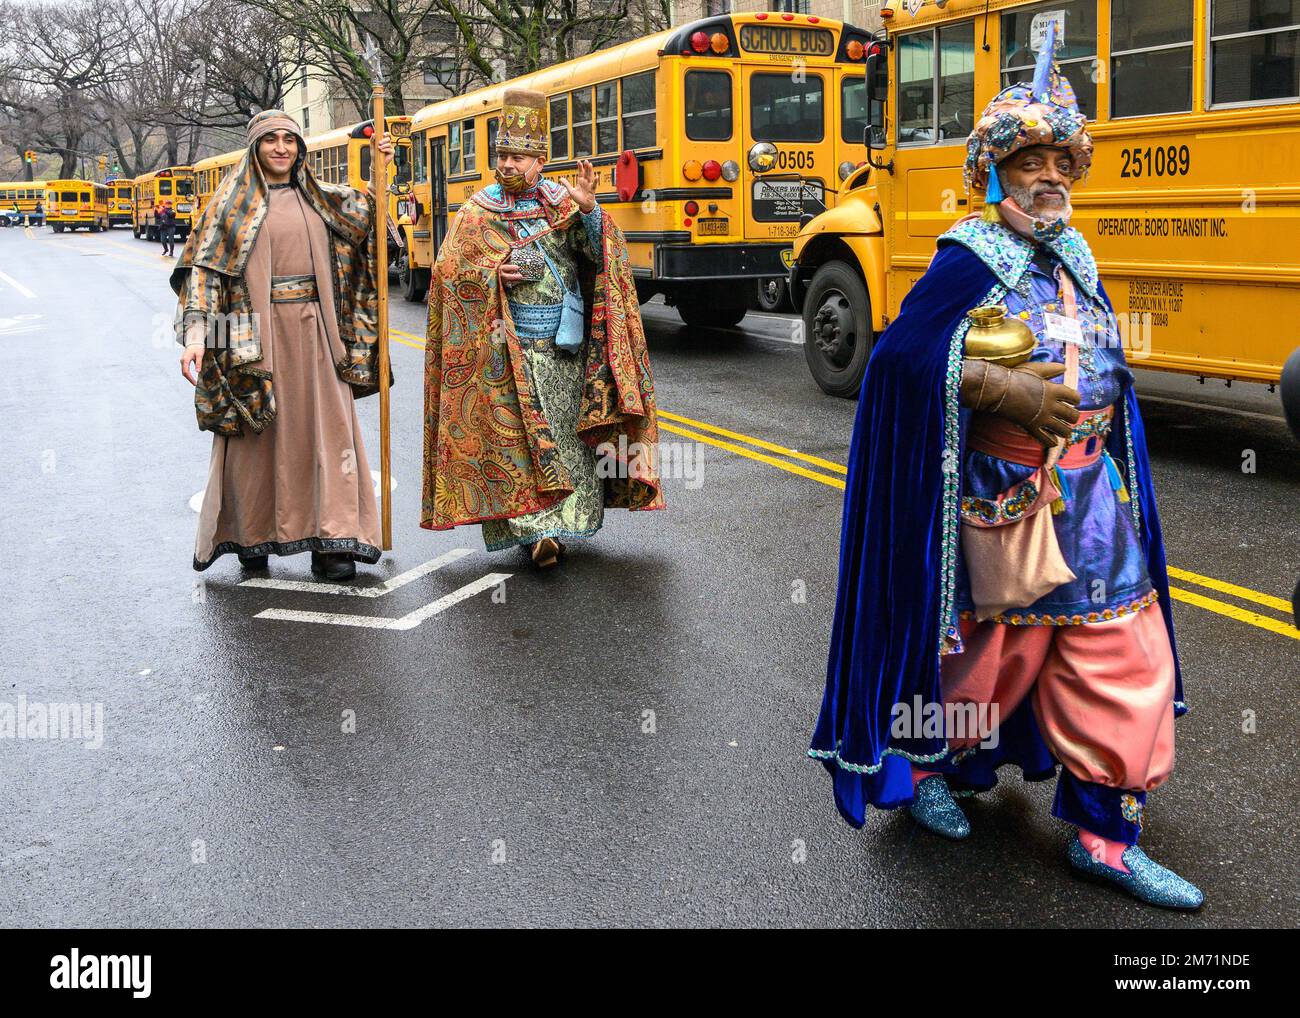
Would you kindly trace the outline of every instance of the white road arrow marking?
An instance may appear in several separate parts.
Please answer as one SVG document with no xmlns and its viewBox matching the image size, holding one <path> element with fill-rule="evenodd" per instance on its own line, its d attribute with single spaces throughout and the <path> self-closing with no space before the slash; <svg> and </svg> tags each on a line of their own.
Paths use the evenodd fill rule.
<svg viewBox="0 0 1300 1018">
<path fill-rule="evenodd" d="M 401 617 L 394 618 L 282 609 L 268 609 L 259 613 L 255 618 L 331 625 L 338 625 L 377 629 L 398 630 L 409 630 L 417 627 L 424 621 L 442 612 L 463 600 L 494 587 L 508 579 L 513 574 L 501 573 L 490 573 L 464 586 Z"/>
<path fill-rule="evenodd" d="M 239 586 L 243 586 L 329 595 L 339 595 L 376 598 L 387 594 L 446 565 L 473 554 L 472 549 L 456 548 L 380 584 L 371 586 L 347 586 L 327 581 L 284 580 L 256 577 L 242 581 Z"/>
</svg>

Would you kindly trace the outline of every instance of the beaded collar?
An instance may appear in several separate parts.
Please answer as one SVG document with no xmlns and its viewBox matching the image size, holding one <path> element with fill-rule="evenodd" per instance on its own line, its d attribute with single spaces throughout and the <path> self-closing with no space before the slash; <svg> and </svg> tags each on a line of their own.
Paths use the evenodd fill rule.
<svg viewBox="0 0 1300 1018">
<path fill-rule="evenodd" d="M 553 206 L 558 205 L 568 194 L 567 190 L 557 182 L 543 177 L 535 186 L 517 194 L 508 193 L 497 182 L 489 185 L 474 194 L 470 199 L 489 211 L 500 212 L 507 212 L 514 209 L 516 202 L 530 200 Z"/>
<path fill-rule="evenodd" d="M 948 242 L 961 244 L 973 252 L 997 277 L 1007 288 L 1015 288 L 1032 260 L 1035 244 L 1002 225 L 977 218 L 973 218 L 956 225 L 938 238 L 938 243 Z M 1059 257 L 1082 290 L 1092 299 L 1097 299 L 1098 274 L 1095 260 L 1082 234 L 1076 228 L 1068 227 L 1058 236 L 1043 245 Z"/>
</svg>

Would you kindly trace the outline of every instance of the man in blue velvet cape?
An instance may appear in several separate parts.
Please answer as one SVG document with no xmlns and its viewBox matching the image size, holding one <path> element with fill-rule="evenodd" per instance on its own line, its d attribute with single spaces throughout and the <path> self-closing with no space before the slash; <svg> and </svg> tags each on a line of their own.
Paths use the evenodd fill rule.
<svg viewBox="0 0 1300 1018">
<path fill-rule="evenodd" d="M 951 794 L 989 790 L 1002 763 L 1014 763 L 1031 780 L 1059 779 L 1052 814 L 1079 828 L 1066 853 L 1072 867 L 1154 905 L 1199 908 L 1202 892 L 1136 847 L 1148 791 L 1166 780 L 1173 764 L 1173 718 L 1186 710 L 1174 640 L 1164 549 L 1140 414 L 1116 319 L 1084 237 L 1069 225 L 1069 192 L 1091 164 L 1092 143 L 1070 86 L 1054 68 L 1055 28 L 1043 46 L 1033 82 L 1008 86 L 989 104 L 968 141 L 967 189 L 987 189 L 984 216 L 968 216 L 938 239 L 936 256 L 876 345 L 863 383 L 852 439 L 842 527 L 839 580 L 823 705 L 809 752 L 831 772 L 836 806 L 850 825 L 863 826 L 868 804 L 884 809 L 906 806 L 922 827 L 954 839 L 967 837 L 970 825 Z M 1033 332 L 1031 360 L 1018 366 L 977 359 L 966 351 L 971 309 L 998 305 Z M 956 706 L 993 724 L 977 733 L 953 730 Z"/>
</svg>

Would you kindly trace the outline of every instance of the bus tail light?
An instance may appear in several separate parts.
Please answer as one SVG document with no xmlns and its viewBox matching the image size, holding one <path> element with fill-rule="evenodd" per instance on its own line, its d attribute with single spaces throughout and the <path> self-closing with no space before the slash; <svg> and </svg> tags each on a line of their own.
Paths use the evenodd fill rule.
<svg viewBox="0 0 1300 1018">
<path fill-rule="evenodd" d="M 728 37 L 724 33 L 718 32 L 712 35 L 710 41 L 710 47 L 715 54 L 721 55 L 726 53 L 730 47 L 730 43 Z"/>
<path fill-rule="evenodd" d="M 721 164 L 714 160 L 708 160 L 703 164 L 702 171 L 704 178 L 709 181 L 716 181 L 721 177 L 722 169 Z"/>
<path fill-rule="evenodd" d="M 696 53 L 706 53 L 710 48 L 710 37 L 705 31 L 697 31 L 692 34 L 690 39 L 691 47 Z"/>
<path fill-rule="evenodd" d="M 734 160 L 727 160 L 722 165 L 722 178 L 729 182 L 733 182 L 738 179 L 740 172 L 739 164 Z"/>
<path fill-rule="evenodd" d="M 846 54 L 851 61 L 858 61 L 862 59 L 865 51 L 863 45 L 859 40 L 854 39 L 849 41 L 846 47 Z"/>
<path fill-rule="evenodd" d="M 684 204 L 684 212 L 686 216 L 693 217 L 698 215 L 699 209 L 698 201 L 690 200 Z"/>
<path fill-rule="evenodd" d="M 702 166 L 698 160 L 689 160 L 683 164 L 682 171 L 684 178 L 691 181 L 697 181 L 701 179 L 702 171 Z"/>
</svg>

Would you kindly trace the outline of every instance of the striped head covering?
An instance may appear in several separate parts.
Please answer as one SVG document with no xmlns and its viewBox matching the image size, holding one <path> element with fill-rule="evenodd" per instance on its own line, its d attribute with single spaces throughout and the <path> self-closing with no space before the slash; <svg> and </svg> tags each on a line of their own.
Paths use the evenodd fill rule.
<svg viewBox="0 0 1300 1018">
<path fill-rule="evenodd" d="M 251 148 L 265 135 L 278 130 L 286 130 L 291 132 L 298 138 L 300 154 L 305 153 L 306 148 L 301 129 L 291 116 L 282 110 L 271 109 L 261 111 L 253 116 L 248 123 L 246 133 L 247 143 Z"/>
</svg>

